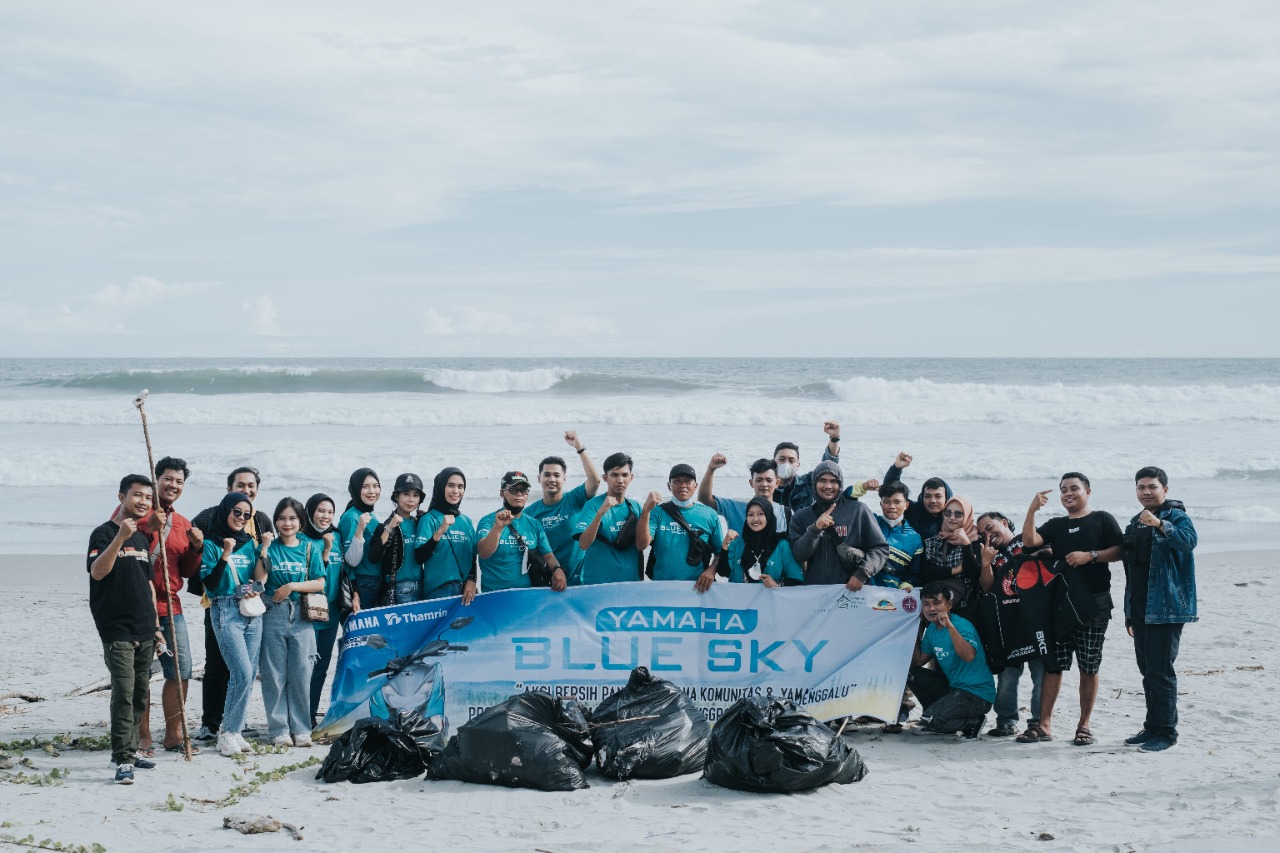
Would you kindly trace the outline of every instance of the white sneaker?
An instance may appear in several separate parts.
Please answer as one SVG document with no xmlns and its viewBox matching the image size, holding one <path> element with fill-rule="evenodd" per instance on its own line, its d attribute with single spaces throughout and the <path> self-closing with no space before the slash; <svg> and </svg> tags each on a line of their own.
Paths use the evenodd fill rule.
<svg viewBox="0 0 1280 853">
<path fill-rule="evenodd" d="M 272 739 L 273 745 L 277 747 L 289 747 L 293 746 L 293 739 L 288 735 L 279 735 Z"/>
<path fill-rule="evenodd" d="M 234 733 L 233 737 L 234 737 L 241 753 L 253 753 L 253 748 L 240 733 Z"/>
<path fill-rule="evenodd" d="M 220 754 L 226 757 L 231 757 L 241 754 L 241 749 L 237 737 L 234 733 L 226 732 L 222 732 L 218 735 L 217 742 L 217 748 Z"/>
<path fill-rule="evenodd" d="M 292 737 L 293 746 L 301 748 L 310 748 L 313 746 L 313 742 L 309 734 L 305 733 L 295 734 Z"/>
</svg>

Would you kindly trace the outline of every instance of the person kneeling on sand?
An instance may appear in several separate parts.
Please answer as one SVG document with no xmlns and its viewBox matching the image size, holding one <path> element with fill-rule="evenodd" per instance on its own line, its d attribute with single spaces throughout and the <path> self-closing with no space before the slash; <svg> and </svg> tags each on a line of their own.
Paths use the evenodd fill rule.
<svg viewBox="0 0 1280 853">
<path fill-rule="evenodd" d="M 128 475 L 121 481 L 118 494 L 120 505 L 114 517 L 95 529 L 90 536 L 86 565 L 90 576 L 90 607 L 102 644 L 111 684 L 111 757 L 116 766 L 115 782 L 132 785 L 135 769 L 153 769 L 155 762 L 136 755 L 138 746 L 138 721 L 147 709 L 151 662 L 162 639 L 157 618 L 151 568 L 148 536 L 137 528 L 140 521 L 151 512 L 155 490 L 151 480 L 143 475 Z"/>
<path fill-rule="evenodd" d="M 920 722 L 922 729 L 940 733 L 961 732 L 965 738 L 976 738 L 981 731 L 987 712 L 991 710 L 996 695 L 993 677 L 987 666 L 984 651 L 976 628 L 966 618 L 951 615 L 953 590 L 944 581 L 934 581 L 925 586 L 921 595 L 923 612 L 927 625 L 923 630 L 918 649 L 914 651 L 907 685 L 924 706 Z M 936 664 L 936 669 L 925 668 L 931 663 Z"/>
</svg>

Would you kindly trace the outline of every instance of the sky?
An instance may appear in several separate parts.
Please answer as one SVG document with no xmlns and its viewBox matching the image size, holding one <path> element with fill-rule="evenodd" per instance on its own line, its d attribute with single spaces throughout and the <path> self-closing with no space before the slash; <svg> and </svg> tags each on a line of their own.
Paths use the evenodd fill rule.
<svg viewBox="0 0 1280 853">
<path fill-rule="evenodd" d="M 1280 5 L 1273 0 L 1014 2 L 560 2 L 142 2 L 41 2 L 0 6 L 0 356 L 887 356 L 1280 356 Z"/>
</svg>

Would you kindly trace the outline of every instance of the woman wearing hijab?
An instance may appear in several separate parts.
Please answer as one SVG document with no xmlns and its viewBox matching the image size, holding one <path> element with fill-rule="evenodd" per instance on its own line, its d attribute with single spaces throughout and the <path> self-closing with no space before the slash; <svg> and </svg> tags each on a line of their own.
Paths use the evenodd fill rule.
<svg viewBox="0 0 1280 853">
<path fill-rule="evenodd" d="M 346 567 L 351 573 L 354 585 L 353 610 L 376 607 L 384 594 L 380 564 L 370 558 L 365 547 L 366 531 L 371 538 L 379 533 L 379 525 L 373 515 L 374 506 L 381 494 L 380 479 L 371 468 L 359 468 L 350 475 L 348 487 L 349 500 L 338 524 L 338 538 L 347 547 L 344 555 Z"/>
<path fill-rule="evenodd" d="M 326 494 L 315 494 L 305 503 L 302 535 L 316 548 L 321 549 L 321 557 L 325 572 L 325 593 L 329 603 L 329 619 L 324 622 L 313 622 L 318 656 L 311 676 L 310 687 L 310 715 L 313 729 L 317 722 L 319 702 L 327 676 L 341 619 L 341 577 L 343 572 L 345 547 L 338 530 L 333 524 L 336 512 L 336 503 Z"/>
<path fill-rule="evenodd" d="M 262 689 L 268 724 L 268 735 L 276 747 L 311 747 L 311 719 L 308 713 L 311 677 L 316 651 L 314 629 L 303 613 L 303 594 L 323 591 L 325 582 L 322 548 L 301 533 L 306 514 L 304 506 L 294 498 L 286 497 L 276 506 L 273 521 L 278 535 L 266 550 L 263 577 L 267 611 L 263 618 L 263 637 L 261 653 Z"/>
<path fill-rule="evenodd" d="M 218 646 L 227 665 L 229 676 L 221 726 L 217 741 L 218 752 L 228 757 L 252 750 L 241 734 L 244 727 L 245 712 L 256 674 L 262 635 L 261 617 L 242 615 L 239 599 L 257 597 L 261 593 L 253 588 L 255 570 L 274 537 L 270 532 L 261 532 L 261 550 L 244 528 L 254 514 L 249 496 L 232 491 L 224 497 L 214 514 L 203 546 L 201 577 L 207 594 L 211 600 L 211 618 Z"/>
<path fill-rule="evenodd" d="M 384 586 L 383 598 L 379 601 L 379 605 L 393 605 L 413 602 L 421 599 L 422 585 L 422 566 L 416 559 L 414 548 L 417 538 L 417 511 L 425 497 L 421 479 L 414 473 L 405 473 L 397 477 L 392 495 L 394 510 L 381 527 L 379 533 L 369 541 L 368 557 L 379 564 Z"/>
<path fill-rule="evenodd" d="M 742 531 L 729 531 L 725 538 L 723 563 L 728 569 L 730 582 L 762 583 L 769 588 L 803 584 L 803 570 L 792 554 L 789 543 L 777 532 L 777 516 L 773 503 L 765 498 L 757 496 L 747 503 Z"/>
<path fill-rule="evenodd" d="M 463 594 L 463 604 L 470 604 L 476 593 L 476 582 L 471 573 L 475 564 L 476 533 L 473 521 L 459 510 L 465 492 L 467 479 L 459 469 L 450 467 L 442 470 L 435 477 L 428 511 L 419 519 L 415 558 L 423 566 L 422 597 L 424 601 Z"/>
<path fill-rule="evenodd" d="M 952 589 L 952 612 L 969 604 L 975 582 L 981 573 L 981 547 L 974 524 L 972 505 L 966 497 L 956 495 L 948 499 L 941 513 L 941 528 L 938 534 L 925 540 L 921 576 L 921 585 L 936 581 L 943 581 Z"/>
</svg>

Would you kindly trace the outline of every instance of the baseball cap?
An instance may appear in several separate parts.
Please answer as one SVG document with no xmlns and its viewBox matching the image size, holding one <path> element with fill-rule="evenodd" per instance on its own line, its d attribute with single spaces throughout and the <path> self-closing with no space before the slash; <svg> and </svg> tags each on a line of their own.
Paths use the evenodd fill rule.
<svg viewBox="0 0 1280 853">
<path fill-rule="evenodd" d="M 696 481 L 697 477 L 695 469 L 690 465 L 685 463 L 681 463 L 674 466 L 671 470 L 668 479 L 671 480 L 680 477 L 689 477 Z"/>
<path fill-rule="evenodd" d="M 425 491 L 422 480 L 415 474 L 411 473 L 405 473 L 398 476 L 394 484 L 393 493 L 401 493 L 415 490 L 425 496 Z"/>
<path fill-rule="evenodd" d="M 509 471 L 502 476 L 501 483 L 501 490 L 508 490 L 515 486 L 523 485 L 526 489 L 530 488 L 530 483 L 526 475 L 520 471 Z"/>
</svg>

